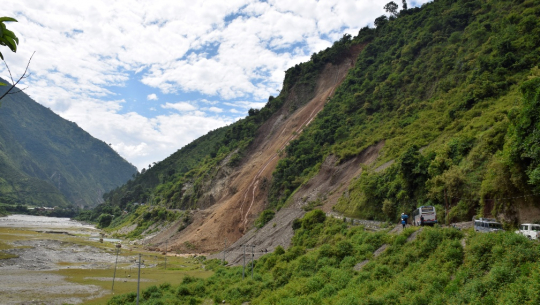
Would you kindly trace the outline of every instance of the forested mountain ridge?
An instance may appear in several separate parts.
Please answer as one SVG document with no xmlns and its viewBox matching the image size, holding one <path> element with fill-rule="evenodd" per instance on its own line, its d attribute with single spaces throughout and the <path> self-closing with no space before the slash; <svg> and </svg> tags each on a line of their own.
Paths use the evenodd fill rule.
<svg viewBox="0 0 540 305">
<path fill-rule="evenodd" d="M 356 37 L 345 36 L 330 48 L 312 56 L 311 60 L 287 70 L 282 91 L 278 97 L 270 97 L 264 109 L 251 111 L 246 119 L 214 132 L 214 140 L 204 136 L 193 148 L 199 157 L 184 172 L 174 169 L 175 162 L 166 159 L 171 174 L 155 166 L 154 185 L 145 188 L 143 182 L 149 176 L 148 171 L 129 184 L 106 195 L 108 205 L 125 207 L 134 202 L 149 202 L 154 205 L 186 209 L 209 208 L 203 219 L 219 219 L 220 213 L 236 213 L 236 209 L 222 210 L 218 207 L 241 192 L 240 200 L 257 212 L 302 206 L 309 208 L 320 206 L 361 218 L 395 221 L 402 212 L 409 212 L 418 205 L 431 204 L 437 206 L 440 221 L 470 220 L 473 215 L 494 216 L 511 223 L 540 220 L 540 211 L 535 203 L 540 181 L 537 127 L 540 121 L 537 114 L 540 69 L 540 0 L 515 1 L 440 0 L 375 19 L 376 28 L 363 28 Z M 337 174 L 320 179 L 323 172 L 348 165 L 351 160 L 361 174 L 351 178 L 343 175 L 335 186 L 321 190 L 317 181 L 332 181 Z M 228 230 L 244 232 L 255 220 L 242 203 L 238 208 L 243 216 L 231 217 Z M 298 115 L 307 109 L 317 114 L 317 98 L 325 96 L 324 108 L 304 126 Z M 268 145 L 266 141 L 275 130 L 283 130 L 283 146 Z M 244 175 L 250 166 L 259 171 L 248 184 L 237 183 L 238 175 Z M 338 79 L 336 91 L 327 92 L 324 83 Z M 273 212 L 259 219 L 261 227 L 269 220 Z M 357 159 L 371 149 L 370 157 Z M 175 237 L 184 242 L 188 237 L 180 235 Z M 346 73 L 346 78 L 336 77 L 340 73 Z M 288 124 L 300 127 L 287 129 Z"/>
<path fill-rule="evenodd" d="M 385 141 L 378 164 L 388 161 L 396 162 L 384 171 L 368 170 L 354 181 L 335 208 L 350 215 L 371 219 L 395 220 L 401 212 L 411 212 L 417 205 L 428 204 L 438 206 L 440 215 L 444 215 L 444 205 L 450 209 L 447 221 L 469 220 L 473 215 L 500 216 L 511 222 L 518 221 L 521 207 L 529 206 L 537 199 L 538 185 L 535 176 L 537 163 L 536 144 L 530 138 L 524 146 L 525 134 L 515 131 L 525 129 L 532 131 L 538 122 L 532 111 L 538 89 L 540 50 L 539 1 L 446 1 L 432 2 L 419 8 L 400 12 L 397 18 L 376 18 L 377 28 L 360 30 L 360 36 L 373 37 L 359 57 L 355 68 L 336 92 L 335 96 L 300 138 L 287 147 L 287 157 L 281 160 L 275 172 L 270 197 L 277 207 L 286 203 L 288 196 L 318 171 L 318 165 L 329 155 L 336 155 L 341 163 L 355 156 L 371 145 Z"/>
<path fill-rule="evenodd" d="M 92 207 L 102 202 L 102 195 L 107 191 L 124 183 L 137 172 L 136 168 L 121 157 L 104 142 L 94 138 L 75 124 L 64 119 L 34 101 L 22 91 L 14 94 L 10 94 L 3 98 L 0 108 L 0 203 L 15 205 L 19 204 L 35 206 Z M 0 93 L 7 89 L 0 87 Z"/>
</svg>

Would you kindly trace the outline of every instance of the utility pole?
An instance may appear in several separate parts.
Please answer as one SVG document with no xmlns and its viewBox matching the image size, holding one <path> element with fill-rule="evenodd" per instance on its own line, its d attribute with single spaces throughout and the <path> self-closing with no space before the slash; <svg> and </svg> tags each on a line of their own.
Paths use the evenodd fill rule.
<svg viewBox="0 0 540 305">
<path fill-rule="evenodd" d="M 114 291 L 114 284 L 116 271 L 117 265 L 118 256 L 121 245 L 121 244 L 118 243 L 116 246 L 116 258 L 114 272 L 113 278 L 111 291 Z"/>
<path fill-rule="evenodd" d="M 165 268 L 164 268 L 166 271 L 167 267 L 166 269 L 167 265 L 167 252 L 168 244 L 168 240 L 166 240 L 165 256 Z"/>
<path fill-rule="evenodd" d="M 141 259 L 141 255 L 139 252 L 139 260 L 138 273 L 137 290 L 137 300 L 136 304 L 139 305 L 139 298 L 140 282 L 140 275 Z"/>
<path fill-rule="evenodd" d="M 251 266 L 251 274 L 253 280 L 253 273 L 254 257 L 254 245 L 251 245 L 252 249 Z"/>
<path fill-rule="evenodd" d="M 227 238 L 225 238 L 224 242 L 223 257 L 223 265 L 225 265 L 225 258 L 226 250 L 227 242 Z"/>
<path fill-rule="evenodd" d="M 245 249 L 246 245 L 244 243 L 243 248 L 243 254 L 244 252 L 243 257 L 243 274 L 242 279 L 244 279 L 245 275 Z"/>
</svg>

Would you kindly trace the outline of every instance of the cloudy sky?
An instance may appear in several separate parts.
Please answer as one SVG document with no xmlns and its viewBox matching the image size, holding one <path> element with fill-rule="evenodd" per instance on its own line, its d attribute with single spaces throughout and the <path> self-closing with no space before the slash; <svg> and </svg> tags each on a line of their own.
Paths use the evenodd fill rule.
<svg viewBox="0 0 540 305">
<path fill-rule="evenodd" d="M 346 33 L 355 36 L 362 27 L 373 24 L 373 20 L 384 13 L 383 6 L 390 0 L 299 0 L 291 1 L 277 0 L 141 1 L 3 0 L 1 16 L 15 17 L 19 22 L 6 24 L 20 38 L 19 51 L 13 54 L 6 47 L 1 50 L 14 76 L 21 75 L 31 55 L 35 53 L 30 65 L 30 76 L 22 86 L 33 99 L 67 119 L 76 123 L 95 137 L 111 144 L 116 151 L 140 170 L 151 163 L 162 160 L 180 148 L 209 131 L 231 123 L 247 115 L 248 108 L 262 108 L 270 95 L 278 95 L 286 70 L 293 65 L 308 60 L 311 54 L 327 48 Z M 7 70 L 1 65 L 0 76 L 8 78 Z M 427 1 L 409 2 L 409 7 L 418 6 Z"/>
</svg>

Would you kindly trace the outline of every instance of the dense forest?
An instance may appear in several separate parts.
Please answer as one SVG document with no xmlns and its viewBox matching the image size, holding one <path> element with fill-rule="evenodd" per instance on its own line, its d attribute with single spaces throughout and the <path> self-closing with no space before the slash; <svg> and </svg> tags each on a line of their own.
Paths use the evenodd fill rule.
<svg viewBox="0 0 540 305">
<path fill-rule="evenodd" d="M 270 182 L 269 200 L 271 209 L 278 209 L 287 205 L 295 191 L 317 173 L 324 160 L 330 155 L 337 156 L 340 162 L 346 162 L 374 144 L 385 142 L 376 166 L 389 165 L 386 169 L 366 168 L 358 179 L 354 180 L 334 208 L 347 215 L 369 219 L 396 220 L 401 212 L 409 212 L 416 206 L 429 203 L 441 210 L 448 206 L 448 221 L 468 220 L 474 215 L 504 215 L 512 223 L 519 205 L 532 204 L 538 197 L 540 179 L 537 126 L 540 122 L 536 112 L 540 80 L 540 24 L 540 3 L 534 0 L 517 1 L 439 0 L 416 8 L 402 10 L 375 19 L 376 28 L 364 27 L 354 38 L 346 34 L 330 48 L 312 55 L 311 60 L 287 70 L 282 91 L 278 97 L 270 97 L 266 106 L 259 110 L 252 109 L 246 118 L 226 127 L 210 132 L 139 175 L 125 185 L 105 194 L 106 203 L 87 218 L 95 219 L 101 215 L 100 209 L 109 205 L 123 209 L 138 201 L 173 208 L 190 209 L 198 207 L 203 188 L 224 164 L 231 167 L 240 166 L 260 126 L 281 108 L 294 85 L 308 92 L 313 89 L 316 77 L 326 63 L 338 63 L 351 46 L 361 44 L 364 48 L 346 79 L 316 118 L 302 134 L 287 146 Z M 304 99 L 291 107 L 290 112 L 303 105 Z"/>
<path fill-rule="evenodd" d="M 436 205 L 441 209 L 446 204 L 450 205 L 449 221 L 466 220 L 475 214 L 512 214 L 515 201 L 508 198 L 538 193 L 538 136 L 535 130 L 539 122 L 535 111 L 538 101 L 540 48 L 539 1 L 463 1 L 439 0 L 414 9 L 403 10 L 396 16 L 376 18 L 377 29 L 363 28 L 355 39 L 368 42 L 355 67 L 331 100 L 308 129 L 287 147 L 286 154 L 275 171 L 270 197 L 276 207 L 283 206 L 292 193 L 315 173 L 326 156 L 333 153 L 343 162 L 358 154 L 369 146 L 384 140 L 385 145 L 380 162 L 395 161 L 386 171 L 367 170 L 354 182 L 335 208 L 339 211 L 362 218 L 395 220 L 401 212 L 408 212 L 422 204 Z M 527 196 L 521 200 L 531 202 L 538 197 Z M 493 209 L 482 210 L 486 205 Z"/>
</svg>

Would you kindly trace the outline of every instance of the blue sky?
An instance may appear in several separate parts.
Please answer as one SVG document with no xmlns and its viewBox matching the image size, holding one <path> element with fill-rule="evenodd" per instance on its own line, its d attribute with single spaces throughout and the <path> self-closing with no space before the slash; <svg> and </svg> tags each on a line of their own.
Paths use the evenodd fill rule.
<svg viewBox="0 0 540 305">
<path fill-rule="evenodd" d="M 110 144 L 121 155 L 140 169 L 165 158 L 180 148 L 209 131 L 231 123 L 247 115 L 249 108 L 262 108 L 270 95 L 279 95 L 285 70 L 294 65 L 308 60 L 312 53 L 325 49 L 346 33 L 356 35 L 361 27 L 368 25 L 373 26 L 373 20 L 384 13 L 383 8 L 387 1 L 309 0 L 287 1 L 283 0 L 173 1 L 139 1 L 3 0 L 2 14 L 16 18 L 19 22 L 7 24 L 20 38 L 19 51 L 15 53 L 4 50 L 6 61 L 15 75 L 20 75 L 32 53 L 36 52 L 30 66 L 31 74 L 23 85 L 34 100 L 48 107 L 66 119 L 74 122 L 94 136 Z M 8 71 L 2 66 L 0 75 L 6 79 Z M 424 2 L 412 2 L 408 7 L 417 6 Z"/>
</svg>

